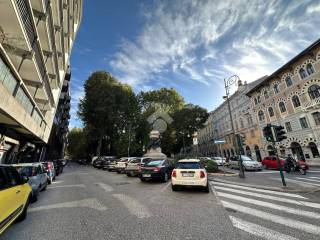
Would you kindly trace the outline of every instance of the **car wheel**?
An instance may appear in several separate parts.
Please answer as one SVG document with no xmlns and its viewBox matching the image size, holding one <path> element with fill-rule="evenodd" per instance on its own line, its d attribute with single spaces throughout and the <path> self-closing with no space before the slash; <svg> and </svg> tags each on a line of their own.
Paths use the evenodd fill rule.
<svg viewBox="0 0 320 240">
<path fill-rule="evenodd" d="M 169 177 L 168 178 L 168 174 L 166 172 L 164 175 L 163 182 L 167 182 Z"/>
<path fill-rule="evenodd" d="M 129 172 L 126 173 L 126 174 L 129 178 L 131 176 Z"/>
<path fill-rule="evenodd" d="M 146 179 L 144 178 L 140 178 L 141 182 L 146 182 Z"/>
<path fill-rule="evenodd" d="M 37 191 L 32 197 L 32 201 L 33 203 L 37 201 L 38 200 L 39 190 L 37 190 Z"/>
<path fill-rule="evenodd" d="M 178 191 L 178 187 L 174 185 L 172 185 L 172 191 Z"/>
<path fill-rule="evenodd" d="M 19 217 L 17 219 L 18 222 L 21 221 L 25 220 L 27 216 L 27 211 L 29 204 L 30 200 L 30 196 L 29 196 L 26 202 L 23 210 Z"/>
</svg>

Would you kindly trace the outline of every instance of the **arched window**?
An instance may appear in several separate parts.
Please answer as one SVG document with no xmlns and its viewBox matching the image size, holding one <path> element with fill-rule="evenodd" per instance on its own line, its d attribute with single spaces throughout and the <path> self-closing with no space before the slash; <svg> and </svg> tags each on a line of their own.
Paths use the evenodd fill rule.
<svg viewBox="0 0 320 240">
<path fill-rule="evenodd" d="M 315 143 L 311 142 L 309 143 L 309 147 L 311 151 L 314 158 L 316 158 L 320 157 L 320 155 L 317 147 Z"/>
<path fill-rule="evenodd" d="M 320 97 L 320 86 L 315 84 L 313 85 L 311 85 L 308 90 L 309 97 L 312 99 L 315 99 Z"/>
<path fill-rule="evenodd" d="M 296 95 L 295 94 L 292 98 L 292 101 L 293 105 L 295 108 L 301 106 L 301 104 L 298 96 Z"/>
<path fill-rule="evenodd" d="M 264 113 L 261 109 L 258 113 L 258 117 L 260 122 L 263 122 L 265 119 Z"/>
<path fill-rule="evenodd" d="M 274 111 L 272 107 L 270 107 L 268 108 L 269 116 L 272 117 L 274 116 Z"/>
<path fill-rule="evenodd" d="M 275 85 L 274 83 L 273 90 L 274 88 L 274 93 L 277 94 L 280 92 L 279 86 L 280 85 L 276 83 Z"/>
<path fill-rule="evenodd" d="M 304 68 L 300 68 L 299 72 L 301 79 L 303 79 L 307 77 L 307 73 Z"/>
<path fill-rule="evenodd" d="M 261 98 L 259 94 L 257 97 L 257 102 L 260 103 L 261 103 Z"/>
<path fill-rule="evenodd" d="M 254 98 L 254 102 L 256 106 L 258 103 L 257 98 Z"/>
<path fill-rule="evenodd" d="M 312 64 L 310 63 L 308 63 L 306 69 L 307 67 L 307 72 L 310 76 L 311 75 L 315 72 Z"/>
<path fill-rule="evenodd" d="M 312 115 L 314 119 L 314 121 L 316 125 L 320 125 L 320 112 L 316 112 L 312 113 Z"/>
<path fill-rule="evenodd" d="M 293 84 L 292 81 L 291 77 L 289 76 L 288 76 L 285 78 L 286 86 L 289 87 Z"/>
<path fill-rule="evenodd" d="M 264 93 L 264 98 L 267 99 L 269 98 L 269 95 L 267 90 L 265 90 Z"/>
<path fill-rule="evenodd" d="M 282 113 L 286 112 L 286 107 L 284 102 L 280 102 L 279 105 L 280 112 Z"/>
</svg>

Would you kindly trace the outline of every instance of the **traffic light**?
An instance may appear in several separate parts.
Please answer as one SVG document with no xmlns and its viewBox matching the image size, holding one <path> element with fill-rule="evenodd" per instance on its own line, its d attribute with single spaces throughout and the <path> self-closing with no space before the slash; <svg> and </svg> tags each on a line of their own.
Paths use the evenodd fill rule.
<svg viewBox="0 0 320 240">
<path fill-rule="evenodd" d="M 263 134 L 266 140 L 266 141 L 271 142 L 275 141 L 274 140 L 273 134 L 272 131 L 272 127 L 269 123 L 267 126 L 263 128 Z"/>
<path fill-rule="evenodd" d="M 241 147 L 246 145 L 245 142 L 245 135 L 237 134 L 237 139 L 239 147 L 241 148 Z"/>
<path fill-rule="evenodd" d="M 287 139 L 287 136 L 285 136 L 286 132 L 287 131 L 285 131 L 283 126 L 274 126 L 275 137 L 277 142 L 281 142 L 283 140 Z"/>
</svg>

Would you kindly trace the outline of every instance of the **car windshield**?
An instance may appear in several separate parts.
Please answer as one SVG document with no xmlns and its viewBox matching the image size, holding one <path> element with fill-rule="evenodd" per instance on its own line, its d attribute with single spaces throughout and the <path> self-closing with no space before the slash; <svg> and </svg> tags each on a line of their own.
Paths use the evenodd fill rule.
<svg viewBox="0 0 320 240">
<path fill-rule="evenodd" d="M 249 157 L 242 155 L 241 156 L 242 161 L 255 161 Z"/>
<path fill-rule="evenodd" d="M 223 160 L 223 158 L 221 157 L 214 157 L 214 160 Z"/>
<path fill-rule="evenodd" d="M 34 175 L 35 171 L 35 169 L 31 166 L 26 166 L 24 167 L 16 167 L 16 168 L 19 173 L 27 176 L 30 177 L 33 175 Z"/>
<path fill-rule="evenodd" d="M 165 161 L 163 160 L 157 160 L 155 161 L 151 161 L 146 164 L 146 166 L 156 166 L 163 165 L 161 164 Z"/>
<path fill-rule="evenodd" d="M 148 164 L 150 162 L 154 160 L 155 159 L 148 158 L 144 158 L 146 159 L 142 159 L 142 163 L 144 164 Z"/>
<path fill-rule="evenodd" d="M 200 162 L 178 162 L 176 168 L 179 169 L 200 169 Z"/>
</svg>

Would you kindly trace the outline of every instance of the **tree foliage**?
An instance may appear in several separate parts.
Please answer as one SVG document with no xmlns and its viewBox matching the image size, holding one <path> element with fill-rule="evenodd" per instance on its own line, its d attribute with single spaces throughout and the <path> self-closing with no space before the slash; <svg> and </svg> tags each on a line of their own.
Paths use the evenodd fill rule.
<svg viewBox="0 0 320 240">
<path fill-rule="evenodd" d="M 86 135 L 83 129 L 79 128 L 73 128 L 68 134 L 68 143 L 67 150 L 69 155 L 73 158 L 80 158 L 87 157 L 87 150 L 86 152 L 87 146 Z"/>
</svg>

